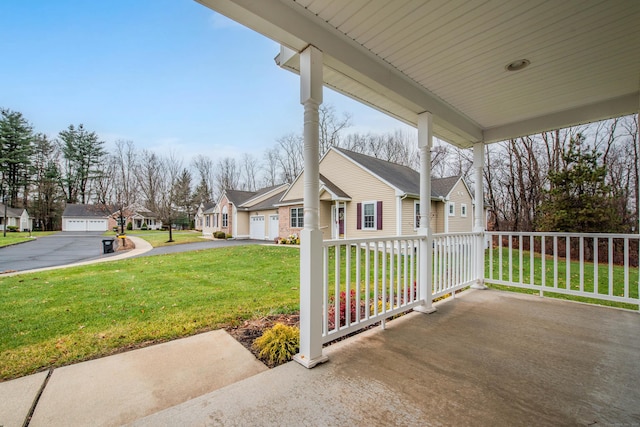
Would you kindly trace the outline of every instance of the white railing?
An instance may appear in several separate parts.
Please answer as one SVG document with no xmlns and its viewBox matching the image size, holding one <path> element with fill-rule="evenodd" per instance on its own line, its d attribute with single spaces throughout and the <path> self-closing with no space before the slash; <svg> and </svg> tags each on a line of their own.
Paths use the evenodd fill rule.
<svg viewBox="0 0 640 427">
<path fill-rule="evenodd" d="M 638 261 L 640 257 L 640 236 L 633 234 L 603 234 L 488 232 L 486 235 L 490 243 L 486 260 L 485 282 L 538 290 L 541 297 L 546 292 L 570 295 L 637 305 L 640 310 L 640 276 L 638 272 Z"/>
<path fill-rule="evenodd" d="M 470 285 L 478 279 L 480 273 L 476 267 L 475 248 L 480 234 L 466 233 L 437 234 L 429 239 L 432 255 L 431 295 L 424 296 L 420 294 L 420 279 L 419 262 L 421 254 L 420 242 L 428 238 L 421 236 L 410 236 L 324 241 L 323 246 L 324 274 L 323 297 L 323 343 L 328 342 L 378 322 L 383 324 L 386 319 L 423 304 L 425 297 L 429 300 L 450 294 L 455 296 L 455 291 Z"/>
<path fill-rule="evenodd" d="M 455 297 L 455 291 L 461 289 L 470 285 L 478 279 L 478 273 L 474 256 L 479 234 L 469 233 L 451 233 L 447 234 L 437 234 L 433 236 L 432 293 L 432 297 L 436 298 L 450 294 Z"/>
<path fill-rule="evenodd" d="M 419 278 L 418 263 L 420 255 L 420 241 L 426 237 L 414 236 L 402 236 L 398 237 L 323 241 L 324 278 L 323 293 L 324 309 L 322 338 L 325 343 L 411 309 L 421 304 L 421 297 L 419 293 Z"/>
</svg>

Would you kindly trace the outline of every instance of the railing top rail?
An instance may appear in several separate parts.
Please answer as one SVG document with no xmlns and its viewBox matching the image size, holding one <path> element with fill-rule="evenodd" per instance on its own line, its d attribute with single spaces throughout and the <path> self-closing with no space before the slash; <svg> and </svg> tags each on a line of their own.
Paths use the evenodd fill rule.
<svg viewBox="0 0 640 427">
<path fill-rule="evenodd" d="M 636 239 L 640 239 L 640 234 L 627 234 L 605 233 L 580 233 L 558 232 L 520 232 L 498 231 L 486 231 L 485 235 L 506 236 L 526 236 L 543 237 L 541 236 L 550 237 L 582 237 L 597 238 Z"/>
<path fill-rule="evenodd" d="M 371 238 L 343 239 L 339 239 L 327 240 L 323 241 L 323 246 L 327 247 L 331 246 L 352 244 L 371 243 L 390 242 L 394 241 L 411 240 L 421 240 L 426 238 L 426 236 L 416 235 L 404 235 L 402 236 L 387 236 Z"/>
<path fill-rule="evenodd" d="M 442 237 L 451 237 L 470 236 L 476 236 L 476 237 L 481 235 L 481 233 L 477 232 L 451 232 L 449 233 L 440 233 L 434 234 L 431 236 L 435 238 Z"/>
</svg>

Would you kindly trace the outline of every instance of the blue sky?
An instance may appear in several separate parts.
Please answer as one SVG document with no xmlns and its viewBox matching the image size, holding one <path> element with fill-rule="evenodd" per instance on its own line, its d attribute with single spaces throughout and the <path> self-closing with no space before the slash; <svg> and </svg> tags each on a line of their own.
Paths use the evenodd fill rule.
<svg viewBox="0 0 640 427">
<path fill-rule="evenodd" d="M 53 137 L 71 124 L 80 124 L 97 133 L 110 147 L 117 139 L 132 140 L 138 148 L 145 148 L 164 154 L 172 150 L 183 155 L 187 161 L 193 154 L 205 154 L 215 159 L 224 156 L 239 157 L 244 151 L 259 156 L 280 137 L 291 132 L 300 133 L 302 128 L 302 107 L 299 103 L 299 77 L 277 67 L 273 59 L 280 49 L 276 43 L 217 14 L 192 0 L 112 0 L 108 1 L 72 0 L 0 0 L 0 107 L 20 111 L 33 125 L 35 130 Z M 395 120 L 325 88 L 325 103 L 332 104 L 338 111 L 352 113 L 352 132 L 383 132 L 410 128 Z"/>
</svg>

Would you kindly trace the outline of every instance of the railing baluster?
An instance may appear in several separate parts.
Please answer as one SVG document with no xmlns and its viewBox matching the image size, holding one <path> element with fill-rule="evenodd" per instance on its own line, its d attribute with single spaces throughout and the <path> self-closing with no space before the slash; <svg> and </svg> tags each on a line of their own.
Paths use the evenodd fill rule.
<svg viewBox="0 0 640 427">
<path fill-rule="evenodd" d="M 608 295 L 611 296 L 613 295 L 613 239 L 610 237 L 608 240 Z"/>
<path fill-rule="evenodd" d="M 328 275 L 329 274 L 324 274 L 323 283 L 323 335 L 327 335 L 328 331 L 328 315 L 329 299 L 328 295 L 329 279 Z M 323 249 L 324 259 L 323 258 L 324 268 L 324 272 L 328 273 L 329 269 L 329 247 L 325 246 Z"/>
<path fill-rule="evenodd" d="M 624 297 L 627 298 L 629 297 L 629 243 L 629 239 L 625 237 L 624 242 Z"/>
<path fill-rule="evenodd" d="M 530 260 L 530 273 L 529 284 L 534 286 L 535 258 L 534 260 L 535 245 L 535 239 L 533 234 L 531 234 L 529 238 L 530 244 L 529 242 Z"/>
<path fill-rule="evenodd" d="M 540 296 L 543 296 L 543 288 L 545 287 L 546 283 L 546 271 L 545 266 L 546 268 L 545 251 L 546 251 L 545 244 L 545 237 L 544 234 L 541 238 L 541 285 L 542 287 L 540 291 Z"/>
<path fill-rule="evenodd" d="M 584 237 L 580 235 L 579 242 L 579 254 L 580 262 L 579 267 L 580 279 L 580 292 L 584 292 Z"/>
<path fill-rule="evenodd" d="M 346 244 L 345 247 L 345 326 L 350 326 L 352 321 L 351 316 L 351 285 L 350 281 L 351 275 L 351 248 L 349 244 Z"/>
<path fill-rule="evenodd" d="M 594 286 L 593 293 L 598 295 L 599 291 L 599 260 L 598 262 L 599 255 L 598 238 L 594 236 L 593 241 L 593 253 L 594 275 Z"/>
<path fill-rule="evenodd" d="M 571 254 L 570 237 L 568 236 L 566 237 L 565 250 L 565 261 L 566 279 L 565 288 L 567 289 L 571 289 L 570 284 L 571 280 L 570 276 L 571 266 Z"/>
<path fill-rule="evenodd" d="M 559 282 L 558 263 L 558 237 L 554 235 L 553 242 L 554 264 L 554 283 L 553 287 L 556 288 L 559 286 Z"/>
<path fill-rule="evenodd" d="M 358 324 L 361 320 L 361 303 L 362 299 L 361 290 L 361 249 L 359 245 L 354 245 L 356 253 L 356 274 L 354 288 L 355 286 L 356 310 L 356 321 Z"/>
</svg>

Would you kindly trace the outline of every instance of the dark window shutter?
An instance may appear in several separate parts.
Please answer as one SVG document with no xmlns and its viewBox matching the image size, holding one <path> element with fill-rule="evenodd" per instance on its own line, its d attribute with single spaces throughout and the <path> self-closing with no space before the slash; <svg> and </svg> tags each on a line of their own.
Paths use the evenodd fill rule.
<svg viewBox="0 0 640 427">
<path fill-rule="evenodd" d="M 361 203 L 357 203 L 357 229 L 360 230 L 361 230 L 362 226 L 362 205 Z"/>
<path fill-rule="evenodd" d="M 378 201 L 377 204 L 377 230 L 382 230 L 383 226 L 383 222 L 382 205 L 383 202 L 382 201 Z"/>
</svg>

